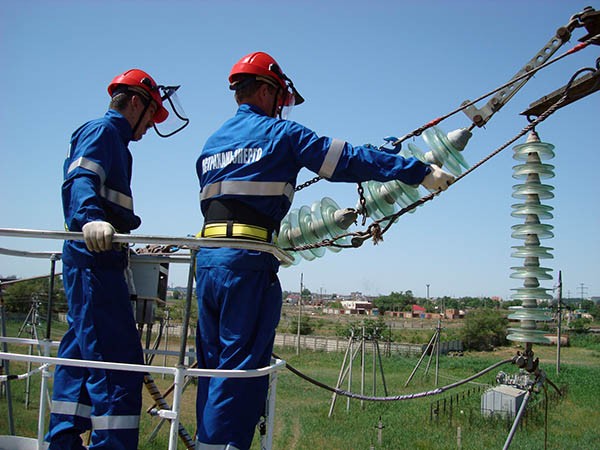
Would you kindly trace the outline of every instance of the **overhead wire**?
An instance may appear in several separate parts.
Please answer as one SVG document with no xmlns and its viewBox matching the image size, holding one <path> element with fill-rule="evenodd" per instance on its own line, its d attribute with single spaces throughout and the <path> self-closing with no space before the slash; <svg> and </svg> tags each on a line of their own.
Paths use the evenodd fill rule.
<svg viewBox="0 0 600 450">
<path fill-rule="evenodd" d="M 571 48 L 560 55 L 549 60 L 537 67 L 525 72 L 521 75 L 512 79 L 507 82 L 471 101 L 465 102 L 459 107 L 441 116 L 434 119 L 406 134 L 392 143 L 394 147 L 399 145 L 406 140 L 410 138 L 420 136 L 426 130 L 434 126 L 460 112 L 474 105 L 478 102 L 518 82 L 526 78 L 530 78 L 539 71 L 585 48 L 591 44 L 597 44 L 600 39 L 600 35 L 596 35 Z M 296 187 L 294 191 L 299 191 L 323 179 L 321 176 L 317 176 Z M 470 131 L 476 126 L 473 122 L 469 128 Z"/>
<path fill-rule="evenodd" d="M 596 35 L 576 45 L 560 55 L 549 60 L 537 67 L 525 72 L 521 75 L 512 79 L 500 86 L 482 95 L 474 100 L 466 102 L 459 107 L 442 116 L 432 120 L 426 124 L 407 134 L 398 140 L 394 141 L 392 145 L 396 146 L 408 138 L 415 137 L 421 135 L 423 131 L 436 125 L 450 117 L 460 112 L 482 100 L 526 78 L 530 78 L 539 71 L 585 48 L 591 44 L 597 43 L 600 35 Z M 472 124 L 470 130 L 476 125 Z"/>
<path fill-rule="evenodd" d="M 282 249 L 286 251 L 300 251 L 318 247 L 331 246 L 339 248 L 355 248 L 361 246 L 364 241 L 373 238 L 375 245 L 382 239 L 384 234 L 399 217 L 432 200 L 442 192 L 438 191 L 424 196 L 393 214 L 388 215 L 380 219 L 374 221 L 363 231 L 357 231 L 344 233 L 317 243 L 306 244 Z M 600 70 L 598 67 L 594 68 L 587 67 L 578 70 L 571 77 L 565 88 L 563 93 L 559 99 L 535 119 L 530 119 L 530 122 L 520 132 L 500 146 L 460 175 L 455 178 L 453 184 L 455 184 L 480 167 L 509 146 L 525 135 L 553 114 L 567 102 L 573 82 L 582 72 L 596 71 Z M 350 244 L 340 244 L 335 242 L 348 237 L 352 238 Z M 594 41 L 600 39 L 600 35 L 597 35 L 581 44 L 592 43 L 589 41 Z M 384 227 L 380 225 L 385 222 Z M 536 69 L 539 70 L 542 66 Z"/>
</svg>

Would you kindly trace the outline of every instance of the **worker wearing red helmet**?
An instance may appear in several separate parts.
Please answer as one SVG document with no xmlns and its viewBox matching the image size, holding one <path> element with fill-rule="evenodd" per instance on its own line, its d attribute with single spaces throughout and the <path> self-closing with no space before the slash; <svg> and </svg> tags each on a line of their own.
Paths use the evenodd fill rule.
<svg viewBox="0 0 600 450">
<path fill-rule="evenodd" d="M 177 103 L 172 97 L 178 88 L 160 86 L 144 71 L 133 68 L 114 78 L 107 89 L 111 98 L 109 109 L 103 117 L 85 123 L 73 133 L 67 158 L 64 164 L 64 181 L 62 187 L 62 200 L 66 227 L 71 231 L 83 232 L 84 241 L 65 241 L 62 254 L 64 286 L 69 308 L 67 319 L 69 327 L 61 341 L 57 357 L 65 358 L 143 364 L 142 349 L 132 310 L 125 272 L 128 267 L 127 246 L 112 246 L 114 232 L 127 233 L 139 227 L 141 220 L 134 212 L 131 185 L 132 156 L 128 148 L 129 141 L 140 141 L 149 128 L 164 123 L 170 114 L 165 105 L 171 107 Z M 90 449 L 128 450 L 137 448 L 142 379 L 141 373 L 63 366 L 58 365 L 54 376 L 53 397 L 49 431 L 46 437 L 51 450 L 84 450 L 80 435 L 87 430 L 92 430 Z M 164 136 L 174 133 L 158 133 Z"/>
<path fill-rule="evenodd" d="M 454 178 L 435 166 L 430 166 L 414 158 L 405 158 L 365 146 L 353 146 L 342 140 L 319 136 L 311 130 L 285 118 L 291 107 L 304 101 L 291 80 L 271 56 L 262 51 L 243 56 L 233 67 L 229 79 L 238 107 L 236 115 L 224 123 L 205 143 L 196 164 L 201 190 L 200 200 L 204 221 L 201 236 L 206 237 L 230 237 L 270 242 L 291 205 L 298 173 L 304 167 L 331 181 L 354 182 L 399 180 L 411 185 L 422 184 L 433 190 L 445 190 Z M 275 333 L 281 311 L 282 293 L 277 274 L 279 263 L 270 253 L 226 248 L 202 248 L 198 251 L 196 277 L 199 315 L 197 346 L 198 367 L 213 369 L 255 369 L 269 365 Z M 197 416 L 197 450 L 244 450 L 250 447 L 256 425 L 263 411 L 268 389 L 268 377 L 250 378 L 198 378 Z"/>
</svg>

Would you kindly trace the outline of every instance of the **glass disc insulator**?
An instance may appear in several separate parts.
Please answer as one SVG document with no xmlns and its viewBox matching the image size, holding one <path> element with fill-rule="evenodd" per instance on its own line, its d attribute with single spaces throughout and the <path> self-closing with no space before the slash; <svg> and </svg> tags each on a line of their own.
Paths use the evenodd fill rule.
<svg viewBox="0 0 600 450">
<path fill-rule="evenodd" d="M 300 208 L 298 218 L 300 228 L 305 241 L 308 244 L 314 244 L 319 242 L 323 239 L 317 234 L 314 226 L 316 223 L 313 218 L 310 207 L 305 205 Z M 325 253 L 325 247 L 315 247 L 307 250 L 313 253 L 317 257 L 322 257 Z"/>
</svg>

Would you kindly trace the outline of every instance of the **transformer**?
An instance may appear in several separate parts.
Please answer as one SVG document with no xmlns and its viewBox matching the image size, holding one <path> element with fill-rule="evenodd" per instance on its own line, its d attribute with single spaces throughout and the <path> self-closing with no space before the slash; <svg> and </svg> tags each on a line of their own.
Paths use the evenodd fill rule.
<svg viewBox="0 0 600 450">
<path fill-rule="evenodd" d="M 487 417 L 492 416 L 504 416 L 515 417 L 525 397 L 526 391 L 513 386 L 505 385 L 500 385 L 486 391 L 482 396 L 481 401 L 481 411 L 482 415 Z"/>
</svg>

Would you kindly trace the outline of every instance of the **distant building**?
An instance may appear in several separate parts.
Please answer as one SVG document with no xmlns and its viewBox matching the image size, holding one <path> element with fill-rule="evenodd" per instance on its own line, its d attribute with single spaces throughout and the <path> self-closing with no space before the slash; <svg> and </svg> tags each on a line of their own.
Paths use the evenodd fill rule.
<svg viewBox="0 0 600 450">
<path fill-rule="evenodd" d="M 412 306 L 412 310 L 413 314 L 421 314 L 426 312 L 426 309 L 416 304 L 413 304 Z"/>
<path fill-rule="evenodd" d="M 289 293 L 284 300 L 284 302 L 289 304 L 296 305 L 297 305 L 300 297 L 300 294 L 298 293 Z"/>
<path fill-rule="evenodd" d="M 575 309 L 577 310 L 567 312 L 566 316 L 567 320 L 586 319 L 588 319 L 593 320 L 593 316 L 591 314 L 584 310 L 580 309 Z"/>
<path fill-rule="evenodd" d="M 174 298 L 176 297 L 181 298 L 185 298 L 187 294 L 187 287 L 172 287 L 174 286 L 166 288 L 166 292 L 167 298 Z"/>
<path fill-rule="evenodd" d="M 446 319 L 451 319 L 449 320 L 458 319 L 463 319 L 465 315 L 465 311 L 464 310 L 454 309 L 447 309 L 444 314 Z"/>
<path fill-rule="evenodd" d="M 341 302 L 345 314 L 358 314 L 371 315 L 373 308 L 373 304 L 370 302 L 351 300 L 345 300 Z"/>
</svg>

